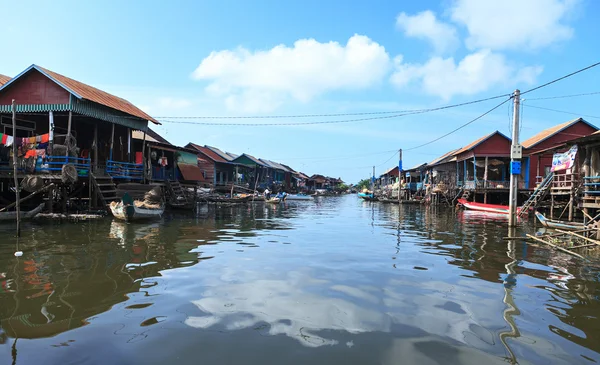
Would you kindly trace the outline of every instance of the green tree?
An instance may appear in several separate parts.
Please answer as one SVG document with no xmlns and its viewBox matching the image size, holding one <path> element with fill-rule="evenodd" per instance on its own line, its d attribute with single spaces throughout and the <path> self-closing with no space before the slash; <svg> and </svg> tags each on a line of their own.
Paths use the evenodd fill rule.
<svg viewBox="0 0 600 365">
<path fill-rule="evenodd" d="M 369 179 L 363 179 L 359 181 L 356 186 L 357 190 L 369 189 L 371 185 L 371 180 Z"/>
</svg>

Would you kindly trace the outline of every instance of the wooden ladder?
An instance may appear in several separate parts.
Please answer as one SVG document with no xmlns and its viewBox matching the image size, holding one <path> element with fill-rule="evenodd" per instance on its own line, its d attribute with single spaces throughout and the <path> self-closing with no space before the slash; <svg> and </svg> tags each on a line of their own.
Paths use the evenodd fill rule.
<svg viewBox="0 0 600 365">
<path fill-rule="evenodd" d="M 113 201 L 118 200 L 116 193 L 117 189 L 112 177 L 108 176 L 95 176 L 94 174 L 90 174 L 94 187 L 96 194 L 100 199 L 100 200 L 105 207 Z"/>
<path fill-rule="evenodd" d="M 168 180 L 167 185 L 170 197 L 172 203 L 180 205 L 186 205 L 189 203 L 186 195 L 179 181 L 175 180 Z"/>
<path fill-rule="evenodd" d="M 551 185 L 554 178 L 554 174 L 550 172 L 544 179 L 529 198 L 522 206 L 520 210 L 517 212 L 517 216 L 521 217 L 527 212 L 531 209 L 535 209 L 543 200 L 551 189 Z"/>
</svg>

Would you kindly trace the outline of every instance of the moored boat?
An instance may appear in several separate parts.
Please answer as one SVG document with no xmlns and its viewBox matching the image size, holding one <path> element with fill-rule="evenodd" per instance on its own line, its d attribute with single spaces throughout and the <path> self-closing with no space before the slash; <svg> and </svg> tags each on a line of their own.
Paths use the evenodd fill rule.
<svg viewBox="0 0 600 365">
<path fill-rule="evenodd" d="M 490 204 L 470 202 L 465 199 L 457 199 L 458 203 L 467 209 L 472 210 L 486 212 L 502 214 L 509 214 L 509 206 L 504 205 Z M 517 211 L 520 211 L 520 207 L 517 207 Z"/>
<path fill-rule="evenodd" d="M 376 201 L 379 199 L 372 193 L 358 193 L 358 196 L 362 199 L 366 201 Z"/>
<path fill-rule="evenodd" d="M 286 200 L 306 201 L 309 201 L 314 199 L 313 196 L 311 196 L 303 194 L 289 194 L 288 196 L 287 194 Z"/>
<path fill-rule="evenodd" d="M 546 218 L 541 212 L 535 211 L 535 215 L 539 221 L 543 226 L 547 228 L 567 230 L 575 231 L 576 230 L 581 230 L 585 229 L 585 225 L 583 223 L 575 222 L 569 222 L 551 219 Z"/>
<path fill-rule="evenodd" d="M 35 208 L 29 211 L 21 211 L 20 214 L 20 219 L 23 220 L 32 219 L 42 211 L 45 205 L 43 202 L 42 204 L 41 204 Z M 16 211 L 12 211 L 10 212 L 0 212 L 0 221 L 15 221 L 17 216 L 17 215 Z"/>
<path fill-rule="evenodd" d="M 134 221 L 139 221 L 157 219 L 163 215 L 165 208 L 164 204 L 148 204 L 142 201 L 134 201 L 128 193 L 125 194 L 120 202 L 112 202 L 110 205 L 111 212 L 115 218 L 129 222 Z"/>
<path fill-rule="evenodd" d="M 282 201 L 281 200 L 280 198 L 272 197 L 274 198 L 266 199 L 265 202 L 274 204 L 278 204 Z"/>
</svg>

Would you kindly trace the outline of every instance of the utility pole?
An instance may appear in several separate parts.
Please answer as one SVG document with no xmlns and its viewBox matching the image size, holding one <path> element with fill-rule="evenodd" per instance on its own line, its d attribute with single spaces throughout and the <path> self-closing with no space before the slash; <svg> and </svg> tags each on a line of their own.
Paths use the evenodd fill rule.
<svg viewBox="0 0 600 365">
<path fill-rule="evenodd" d="M 375 187 L 375 166 L 373 166 L 373 173 L 371 181 L 371 191 L 374 197 L 375 191 L 374 193 Z"/>
<path fill-rule="evenodd" d="M 398 200 L 400 204 L 402 200 L 401 197 L 401 190 L 402 186 L 401 182 L 402 172 L 402 149 L 399 149 L 399 158 L 398 169 L 399 167 L 398 174 Z"/>
<path fill-rule="evenodd" d="M 518 179 L 521 172 L 521 166 L 522 148 L 519 142 L 519 122 L 520 100 L 520 90 L 516 89 L 513 96 L 514 104 L 511 151 L 510 179 L 509 202 L 509 227 L 516 227 L 517 209 L 518 185 Z"/>
</svg>

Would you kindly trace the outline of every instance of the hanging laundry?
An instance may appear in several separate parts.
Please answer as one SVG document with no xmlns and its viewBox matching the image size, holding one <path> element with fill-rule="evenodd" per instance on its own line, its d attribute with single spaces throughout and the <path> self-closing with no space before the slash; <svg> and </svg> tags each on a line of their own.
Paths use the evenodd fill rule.
<svg viewBox="0 0 600 365">
<path fill-rule="evenodd" d="M 168 162 L 167 157 L 161 157 L 160 160 L 160 165 L 164 167 L 168 165 Z"/>
</svg>

